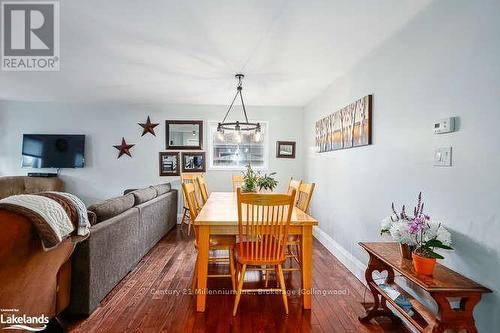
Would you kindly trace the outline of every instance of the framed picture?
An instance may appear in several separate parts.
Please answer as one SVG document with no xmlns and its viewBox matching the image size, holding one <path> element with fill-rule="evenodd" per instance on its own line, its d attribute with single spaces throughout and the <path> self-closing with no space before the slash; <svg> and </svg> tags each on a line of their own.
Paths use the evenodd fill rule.
<svg viewBox="0 0 500 333">
<path fill-rule="evenodd" d="M 180 160 L 178 152 L 159 152 L 159 176 L 180 176 Z"/>
<path fill-rule="evenodd" d="M 185 173 L 192 172 L 205 172 L 206 168 L 206 163 L 205 152 L 183 152 L 182 155 L 182 173 L 187 172 Z"/>
<path fill-rule="evenodd" d="M 276 157 L 279 158 L 295 158 L 296 150 L 296 142 L 288 141 L 277 141 L 276 150 Z"/>
<path fill-rule="evenodd" d="M 316 122 L 316 129 L 315 144 L 317 152 L 325 152 L 363 146 L 371 144 L 372 138 L 372 119 L 373 95 L 367 95 L 337 111 L 321 119 Z"/>
<path fill-rule="evenodd" d="M 166 120 L 166 150 L 203 150 L 203 121 L 189 120 Z"/>
</svg>

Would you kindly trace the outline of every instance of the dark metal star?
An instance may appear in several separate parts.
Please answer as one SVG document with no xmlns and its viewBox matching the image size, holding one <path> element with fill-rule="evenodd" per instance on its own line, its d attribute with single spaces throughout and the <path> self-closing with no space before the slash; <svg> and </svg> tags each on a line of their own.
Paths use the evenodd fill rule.
<svg viewBox="0 0 500 333">
<path fill-rule="evenodd" d="M 143 128 L 143 132 L 141 136 L 143 136 L 149 133 L 155 136 L 156 136 L 155 131 L 154 133 L 154 128 L 160 124 L 158 123 L 151 123 L 150 117 L 148 116 L 146 123 L 137 123 Z"/>
<path fill-rule="evenodd" d="M 122 141 L 121 145 L 114 145 L 113 147 L 119 150 L 119 153 L 118 158 L 125 154 L 129 156 L 130 157 L 132 157 L 130 153 L 130 149 L 136 144 L 127 144 L 124 138 L 122 136 Z"/>
</svg>

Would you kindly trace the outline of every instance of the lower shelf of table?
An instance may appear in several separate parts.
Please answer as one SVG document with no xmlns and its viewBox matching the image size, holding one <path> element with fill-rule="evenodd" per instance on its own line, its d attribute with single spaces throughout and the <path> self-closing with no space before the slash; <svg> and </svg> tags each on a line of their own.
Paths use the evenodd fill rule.
<svg viewBox="0 0 500 333">
<path fill-rule="evenodd" d="M 436 323 L 436 316 L 421 303 L 417 300 L 395 283 L 388 284 L 402 295 L 406 297 L 412 306 L 414 314 L 410 316 L 408 313 L 386 294 L 384 290 L 379 287 L 376 283 L 370 281 L 370 285 L 376 289 L 380 295 L 384 298 L 406 319 L 416 328 L 422 333 L 429 325 Z"/>
</svg>

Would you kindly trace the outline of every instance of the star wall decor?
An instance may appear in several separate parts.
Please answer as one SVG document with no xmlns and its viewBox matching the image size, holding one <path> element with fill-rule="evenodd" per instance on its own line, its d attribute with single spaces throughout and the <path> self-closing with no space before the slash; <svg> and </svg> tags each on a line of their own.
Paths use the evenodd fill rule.
<svg viewBox="0 0 500 333">
<path fill-rule="evenodd" d="M 127 144 L 124 138 L 122 136 L 122 141 L 121 145 L 114 145 L 113 147 L 119 150 L 119 154 L 117 158 L 119 158 L 123 155 L 125 154 L 129 156 L 129 157 L 133 157 L 132 156 L 130 153 L 130 149 L 136 144 Z"/>
<path fill-rule="evenodd" d="M 143 128 L 143 132 L 141 136 L 143 136 L 149 133 L 155 136 L 156 136 L 155 131 L 154 133 L 154 128 L 160 124 L 158 123 L 152 123 L 149 116 L 148 117 L 146 123 L 137 123 Z"/>
</svg>

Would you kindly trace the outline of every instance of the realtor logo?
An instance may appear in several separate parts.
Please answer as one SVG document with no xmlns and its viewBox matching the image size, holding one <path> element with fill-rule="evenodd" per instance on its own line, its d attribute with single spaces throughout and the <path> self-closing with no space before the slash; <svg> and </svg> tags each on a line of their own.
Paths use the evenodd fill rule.
<svg viewBox="0 0 500 333">
<path fill-rule="evenodd" d="M 1 16 L 2 28 L 1 39 L 2 50 L 1 69 L 4 71 L 59 71 L 59 1 L 3 1 L 1 4 Z"/>
</svg>

